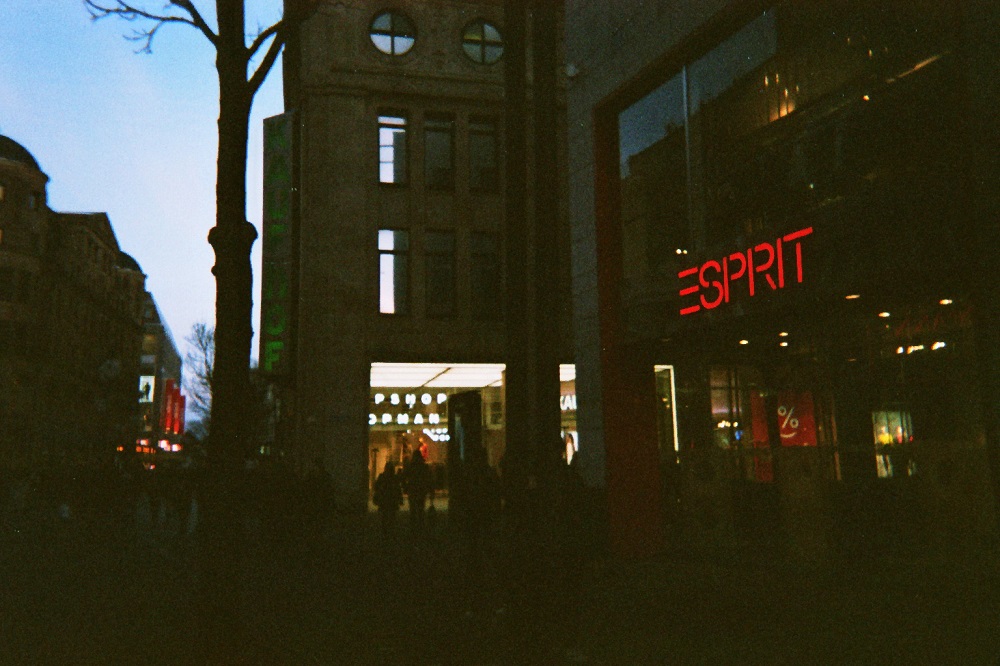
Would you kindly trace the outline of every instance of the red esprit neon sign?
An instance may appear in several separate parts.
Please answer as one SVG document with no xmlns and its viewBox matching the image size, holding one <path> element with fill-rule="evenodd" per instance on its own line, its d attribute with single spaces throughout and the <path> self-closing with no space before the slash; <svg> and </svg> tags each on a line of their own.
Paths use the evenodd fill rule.
<svg viewBox="0 0 1000 666">
<path fill-rule="evenodd" d="M 808 227 L 777 238 L 774 243 L 762 242 L 743 251 L 707 261 L 701 265 L 680 271 L 678 275 L 681 282 L 696 275 L 696 284 L 681 287 L 678 294 L 683 298 L 699 294 L 697 304 L 680 307 L 681 316 L 692 314 L 702 309 L 710 310 L 730 301 L 734 291 L 733 285 L 738 280 L 745 279 L 750 297 L 756 295 L 758 279 L 763 277 L 771 291 L 786 287 L 785 258 L 786 244 L 794 242 L 795 258 L 795 276 L 798 283 L 803 282 L 803 267 L 801 239 L 813 233 L 813 227 Z"/>
</svg>

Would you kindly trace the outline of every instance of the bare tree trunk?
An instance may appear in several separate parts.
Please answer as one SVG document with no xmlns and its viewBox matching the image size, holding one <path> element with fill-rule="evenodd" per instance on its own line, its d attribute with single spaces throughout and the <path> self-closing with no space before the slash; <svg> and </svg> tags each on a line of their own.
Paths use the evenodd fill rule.
<svg viewBox="0 0 1000 666">
<path fill-rule="evenodd" d="M 217 62 L 220 90 L 220 114 L 218 123 L 217 204 L 216 226 L 210 231 L 209 240 L 215 252 L 216 262 L 213 268 L 217 286 L 215 344 L 216 353 L 213 380 L 212 426 L 210 453 L 216 466 L 227 469 L 238 465 L 249 448 L 251 433 L 244 431 L 243 406 L 248 405 L 250 356 L 252 336 L 252 273 L 249 253 L 257 235 L 255 228 L 245 220 L 247 143 L 251 98 L 248 94 L 246 80 L 247 56 L 244 44 L 244 6 L 242 0 L 217 0 L 219 31 Z"/>
<path fill-rule="evenodd" d="M 205 527 L 201 564 L 203 579 L 200 602 L 201 650 L 205 658 L 215 659 L 224 654 L 234 658 L 245 643 L 240 630 L 243 625 L 239 588 L 242 555 L 241 466 L 250 444 L 249 419 L 245 413 L 250 393 L 249 372 L 252 335 L 252 271 L 249 254 L 258 233 L 245 218 L 247 145 L 251 98 L 247 84 L 247 51 L 244 42 L 244 0 L 216 0 L 218 23 L 217 66 L 220 96 L 220 113 L 218 123 L 217 218 L 208 238 L 215 252 L 216 306 L 215 351 L 212 393 L 211 428 L 209 439 L 210 475 L 206 486 Z"/>
</svg>

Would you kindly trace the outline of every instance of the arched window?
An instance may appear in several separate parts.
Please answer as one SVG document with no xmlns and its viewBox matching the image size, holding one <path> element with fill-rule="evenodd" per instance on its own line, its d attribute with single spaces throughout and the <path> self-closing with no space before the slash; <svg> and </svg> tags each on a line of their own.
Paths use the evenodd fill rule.
<svg viewBox="0 0 1000 666">
<path fill-rule="evenodd" d="M 391 55 L 402 55 L 410 51 L 415 43 L 416 31 L 414 24 L 406 15 L 395 11 L 384 11 L 375 16 L 370 26 L 370 37 L 374 45 L 382 52 Z"/>
<path fill-rule="evenodd" d="M 477 20 L 467 25 L 463 33 L 462 44 L 467 56 L 476 63 L 483 64 L 493 64 L 500 60 L 503 53 L 503 43 L 501 34 L 497 27 L 483 20 Z"/>
</svg>

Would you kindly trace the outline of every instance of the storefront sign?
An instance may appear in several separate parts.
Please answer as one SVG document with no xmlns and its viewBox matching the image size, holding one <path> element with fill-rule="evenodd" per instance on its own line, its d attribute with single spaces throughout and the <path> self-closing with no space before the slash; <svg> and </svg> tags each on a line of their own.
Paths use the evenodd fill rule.
<svg viewBox="0 0 1000 666">
<path fill-rule="evenodd" d="M 816 430 L 814 412 L 814 405 L 812 393 L 808 391 L 779 391 L 777 395 L 778 404 L 777 408 L 778 428 L 782 446 L 817 446 Z"/>
<path fill-rule="evenodd" d="M 678 293 L 688 303 L 679 309 L 681 316 L 692 314 L 702 309 L 711 310 L 742 296 L 744 292 L 753 298 L 760 290 L 761 282 L 765 283 L 772 292 L 786 287 L 786 254 L 790 253 L 787 243 L 794 244 L 795 265 L 795 279 L 798 284 L 803 282 L 803 256 L 801 239 L 813 232 L 813 227 L 808 227 L 780 237 L 774 242 L 760 243 L 743 251 L 707 261 L 700 265 L 680 271 L 678 275 L 682 285 Z M 738 286 L 738 281 L 743 281 L 747 287 Z M 699 295 L 696 302 L 692 303 L 695 295 Z M 684 286 L 687 281 L 696 283 Z"/>
<path fill-rule="evenodd" d="M 264 120 L 264 187 L 262 283 L 260 365 L 262 372 L 270 376 L 286 376 L 290 370 L 291 321 L 293 260 L 292 167 L 293 163 L 292 142 L 293 114 L 287 113 Z"/>
<path fill-rule="evenodd" d="M 417 389 L 409 392 L 405 391 L 388 393 L 376 392 L 372 394 L 369 406 L 369 426 L 414 426 L 430 425 L 434 426 L 447 422 L 447 407 L 448 395 L 443 392 L 421 392 Z"/>
</svg>

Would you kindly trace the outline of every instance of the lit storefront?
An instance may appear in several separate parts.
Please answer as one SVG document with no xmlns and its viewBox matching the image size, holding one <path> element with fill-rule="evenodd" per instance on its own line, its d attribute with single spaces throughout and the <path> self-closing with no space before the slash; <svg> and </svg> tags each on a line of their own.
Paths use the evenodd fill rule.
<svg viewBox="0 0 1000 666">
<path fill-rule="evenodd" d="M 388 462 L 402 467 L 414 451 L 420 451 L 431 468 L 437 491 L 447 491 L 448 449 L 452 436 L 449 428 L 451 398 L 468 392 L 478 394 L 479 413 L 474 415 L 480 422 L 479 433 L 488 464 L 495 469 L 500 468 L 505 446 L 504 417 L 503 364 L 391 363 L 373 363 L 371 371 L 368 423 L 369 433 L 369 489 Z M 575 372 L 574 365 L 560 365 L 562 427 L 567 463 L 578 448 L 576 421 Z"/>
<path fill-rule="evenodd" d="M 598 138 L 606 163 L 597 165 L 610 206 L 598 214 L 599 257 L 601 298 L 617 319 L 606 338 L 602 369 L 607 376 L 631 372 L 632 396 L 604 391 L 605 430 L 616 401 L 635 417 L 637 431 L 658 444 L 663 517 L 669 534 L 693 534 L 713 543 L 752 543 L 814 555 L 853 538 L 899 542 L 986 534 L 995 529 L 977 341 L 980 276 L 970 260 L 978 234 L 968 188 L 965 94 L 959 11 L 953 3 L 851 2 L 780 3 L 736 20 L 728 13 L 712 43 L 700 36 L 604 102 Z M 621 459 L 616 442 L 608 441 L 609 459 Z"/>
</svg>

